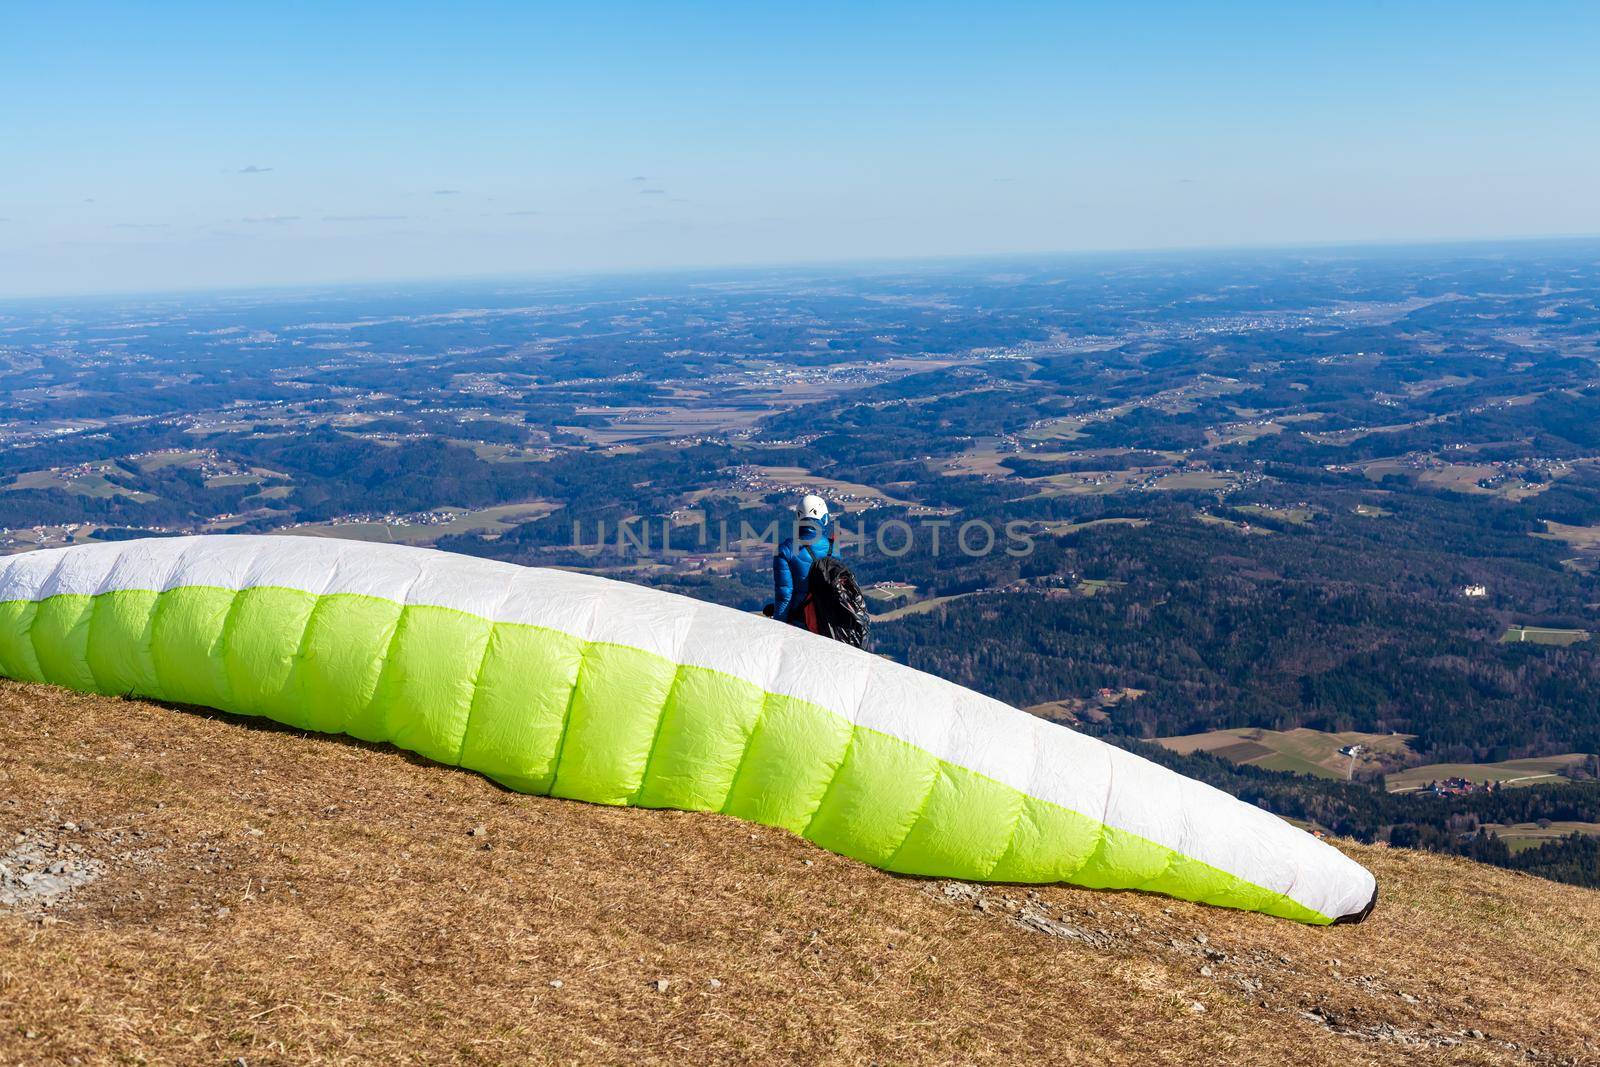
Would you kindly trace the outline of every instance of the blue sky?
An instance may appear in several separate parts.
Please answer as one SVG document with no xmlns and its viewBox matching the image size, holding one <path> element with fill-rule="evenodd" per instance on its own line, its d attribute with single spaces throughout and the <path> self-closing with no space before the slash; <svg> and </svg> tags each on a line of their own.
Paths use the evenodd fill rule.
<svg viewBox="0 0 1600 1067">
<path fill-rule="evenodd" d="M 0 295 L 1068 250 L 1444 239 L 1600 233 L 1600 3 L 855 3 L 264 3 L 6 4 L 0 42 Z"/>
</svg>

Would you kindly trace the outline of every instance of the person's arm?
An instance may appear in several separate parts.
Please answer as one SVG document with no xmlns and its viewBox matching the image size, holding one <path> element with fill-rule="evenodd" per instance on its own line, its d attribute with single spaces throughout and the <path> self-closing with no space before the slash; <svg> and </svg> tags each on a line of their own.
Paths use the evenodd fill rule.
<svg viewBox="0 0 1600 1067">
<path fill-rule="evenodd" d="M 774 600 L 772 617 L 780 621 L 787 621 L 794 592 L 793 578 L 790 566 L 780 550 L 773 558 Z"/>
</svg>

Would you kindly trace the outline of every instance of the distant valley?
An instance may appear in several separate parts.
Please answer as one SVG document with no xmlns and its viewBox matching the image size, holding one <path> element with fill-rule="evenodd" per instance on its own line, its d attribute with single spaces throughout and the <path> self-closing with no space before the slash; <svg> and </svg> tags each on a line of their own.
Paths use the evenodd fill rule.
<svg viewBox="0 0 1600 1067">
<path fill-rule="evenodd" d="M 0 552 L 180 532 L 274 532 L 422 544 L 525 564 L 578 568 L 756 611 L 770 595 L 769 554 L 795 495 L 820 491 L 841 514 L 841 547 L 869 593 L 876 651 L 1153 755 L 1292 816 L 1364 838 L 1408 841 L 1600 883 L 1589 825 L 1600 821 L 1593 754 L 1600 746 L 1600 245 L 1573 241 L 1471 246 L 968 261 L 855 271 L 807 269 L 643 276 L 563 284 L 492 283 L 5 304 L 0 316 Z M 1512 854 L 1497 835 L 1539 821 L 1578 828 Z M 1432 779 L 1513 785 L 1497 792 L 1422 795 Z"/>
</svg>

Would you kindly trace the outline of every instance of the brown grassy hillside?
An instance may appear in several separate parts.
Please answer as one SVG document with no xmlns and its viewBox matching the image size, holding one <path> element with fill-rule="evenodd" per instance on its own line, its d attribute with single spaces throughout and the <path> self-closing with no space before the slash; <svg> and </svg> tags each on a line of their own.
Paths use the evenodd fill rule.
<svg viewBox="0 0 1600 1067">
<path fill-rule="evenodd" d="M 230 1063 L 776 1061 L 1179 1063 L 1600 1062 L 1600 895 L 1450 858 L 1350 846 L 1382 884 L 1378 911 L 1366 924 L 1321 929 L 1134 894 L 962 884 L 893 877 L 822 851 L 791 835 L 712 815 L 610 809 L 506 793 L 480 777 L 382 748 L 157 706 L 0 682 L 0 866 L 0 1007 L 0 1063 Z"/>
</svg>

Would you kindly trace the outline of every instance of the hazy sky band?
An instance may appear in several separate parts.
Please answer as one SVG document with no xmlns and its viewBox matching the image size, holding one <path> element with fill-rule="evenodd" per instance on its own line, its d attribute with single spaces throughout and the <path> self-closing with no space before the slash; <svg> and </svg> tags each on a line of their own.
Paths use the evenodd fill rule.
<svg viewBox="0 0 1600 1067">
<path fill-rule="evenodd" d="M 54 292 L 1003 252 L 1600 233 L 1600 4 L 967 4 L 963 5 L 499 4 L 408 5 L 392 3 L 285 7 L 265 4 L 10 6 L 0 57 L 0 296 Z"/>
</svg>

